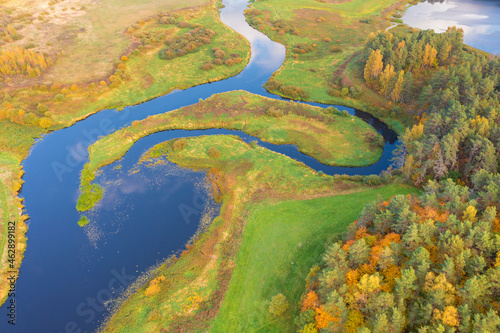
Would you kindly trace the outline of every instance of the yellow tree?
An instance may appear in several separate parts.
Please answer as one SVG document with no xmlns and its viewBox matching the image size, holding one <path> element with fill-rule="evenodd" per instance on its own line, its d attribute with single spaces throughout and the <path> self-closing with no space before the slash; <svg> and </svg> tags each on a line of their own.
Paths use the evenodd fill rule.
<svg viewBox="0 0 500 333">
<path fill-rule="evenodd" d="M 364 70 L 364 77 L 368 85 L 369 84 L 370 85 L 373 81 L 375 79 L 382 73 L 383 67 L 383 57 L 380 50 L 376 50 L 372 51 L 366 63 Z"/>
<path fill-rule="evenodd" d="M 380 91 L 383 95 L 388 96 L 389 92 L 391 91 L 392 85 L 393 80 L 396 74 L 394 70 L 394 66 L 389 64 L 390 65 L 387 65 L 382 73 L 379 78 L 381 86 L 380 87 Z"/>
<path fill-rule="evenodd" d="M 398 78 L 391 93 L 390 97 L 392 101 L 397 102 L 401 99 L 400 98 L 403 86 L 404 80 L 404 72 L 402 69 L 399 74 Z"/>
<path fill-rule="evenodd" d="M 435 62 L 437 54 L 437 50 L 429 44 L 427 43 L 425 47 L 424 52 L 422 64 L 421 68 L 426 68 L 432 66 Z"/>
</svg>

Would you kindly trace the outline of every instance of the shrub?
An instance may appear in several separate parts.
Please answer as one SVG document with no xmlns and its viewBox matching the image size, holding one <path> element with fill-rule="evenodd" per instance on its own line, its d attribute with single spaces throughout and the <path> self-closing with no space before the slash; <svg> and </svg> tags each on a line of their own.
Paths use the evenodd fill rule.
<svg viewBox="0 0 500 333">
<path fill-rule="evenodd" d="M 216 148 L 214 147 L 210 147 L 208 151 L 208 154 L 210 157 L 215 159 L 220 157 L 221 155 L 220 151 Z"/>
<path fill-rule="evenodd" d="M 338 53 L 343 51 L 342 50 L 341 46 L 337 45 L 334 45 L 330 47 L 330 52 L 334 53 Z"/>
<path fill-rule="evenodd" d="M 229 58 L 225 61 L 226 66 L 230 67 L 234 65 L 235 63 L 233 59 Z"/>
<path fill-rule="evenodd" d="M 176 57 L 180 57 L 188 53 L 196 52 L 201 46 L 210 43 L 212 39 L 215 35 L 214 31 L 202 27 L 198 27 L 194 29 L 179 36 L 173 37 L 168 39 L 163 43 L 167 46 L 160 51 L 159 55 L 160 59 L 164 59 L 168 60 L 172 59 Z"/>
<path fill-rule="evenodd" d="M 51 91 L 55 91 L 60 89 L 62 86 L 62 84 L 58 83 L 54 83 L 50 88 Z"/>
<path fill-rule="evenodd" d="M 61 102 L 65 100 L 65 96 L 62 94 L 59 94 L 55 95 L 54 99 L 57 101 Z"/>
<path fill-rule="evenodd" d="M 88 218 L 84 215 L 83 215 L 78 222 L 78 224 L 80 227 L 84 227 L 85 226 L 90 222 Z"/>
<path fill-rule="evenodd" d="M 281 85 L 277 80 L 272 77 L 271 77 L 266 84 L 266 88 L 269 90 L 280 90 L 278 89 L 282 86 Z"/>
<path fill-rule="evenodd" d="M 41 103 L 37 105 L 37 109 L 40 113 L 44 113 L 48 111 L 49 109 L 47 105 L 43 104 L 42 105 Z"/>
<path fill-rule="evenodd" d="M 343 87 L 345 88 L 342 88 L 341 93 L 342 96 L 347 96 L 349 93 L 349 89 L 347 87 Z"/>
<path fill-rule="evenodd" d="M 279 91 L 284 95 L 294 99 L 306 99 L 309 97 L 308 93 L 301 88 L 302 87 L 292 86 L 293 85 L 286 86 L 282 85 L 281 87 L 280 85 Z"/>
<path fill-rule="evenodd" d="M 220 59 L 216 59 L 212 62 L 216 65 L 219 66 L 223 64 L 223 61 Z"/>
<path fill-rule="evenodd" d="M 187 140 L 184 138 L 182 138 L 177 140 L 173 143 L 172 147 L 174 151 L 179 151 L 183 149 L 187 146 Z"/>
<path fill-rule="evenodd" d="M 351 97 L 355 98 L 359 98 L 361 95 L 361 91 L 357 86 L 353 86 L 349 88 L 349 92 L 351 96 Z"/>
<path fill-rule="evenodd" d="M 245 12 L 246 15 L 248 16 L 252 16 L 261 15 L 262 13 L 261 11 L 255 8 L 250 8 L 252 9 L 247 9 Z"/>
<path fill-rule="evenodd" d="M 266 114 L 269 116 L 278 118 L 283 116 L 284 114 L 282 110 L 280 109 L 275 109 L 274 107 L 270 107 L 267 111 L 266 109 Z"/>
<path fill-rule="evenodd" d="M 216 67 L 215 66 L 213 63 L 206 63 L 202 65 L 201 68 L 203 70 L 208 71 Z"/>
<path fill-rule="evenodd" d="M 220 59 L 224 59 L 225 57 L 225 52 L 223 50 L 219 49 L 214 52 L 214 54 L 215 58 Z"/>
<path fill-rule="evenodd" d="M 287 309 L 288 311 L 289 305 L 286 296 L 285 296 L 281 293 L 272 297 L 268 310 L 272 315 L 277 317 L 282 315 Z"/>
<path fill-rule="evenodd" d="M 192 26 L 187 22 L 181 21 L 177 23 L 177 26 L 180 28 L 187 28 Z"/>
<path fill-rule="evenodd" d="M 305 54 L 310 52 L 313 51 L 313 47 L 312 44 L 308 43 L 299 43 L 295 45 L 293 49 L 293 52 L 300 54 Z"/>
<path fill-rule="evenodd" d="M 379 185 L 383 183 L 383 178 L 377 175 L 368 175 L 370 176 L 366 176 L 363 181 L 365 184 L 372 185 Z"/>
<path fill-rule="evenodd" d="M 52 119 L 47 117 L 44 117 L 39 120 L 39 126 L 45 129 L 47 129 L 52 126 Z"/>
<path fill-rule="evenodd" d="M 128 59 L 128 57 L 124 55 L 120 58 L 122 62 L 123 61 L 127 61 Z"/>
</svg>

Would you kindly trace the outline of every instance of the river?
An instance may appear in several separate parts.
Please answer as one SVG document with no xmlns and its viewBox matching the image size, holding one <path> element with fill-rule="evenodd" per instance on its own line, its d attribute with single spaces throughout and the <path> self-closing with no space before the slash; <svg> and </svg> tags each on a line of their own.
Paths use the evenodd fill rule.
<svg viewBox="0 0 500 333">
<path fill-rule="evenodd" d="M 23 163 L 25 174 L 21 196 L 25 198 L 26 212 L 30 215 L 27 248 L 16 286 L 16 326 L 7 325 L 6 306 L 10 300 L 0 309 L 0 332 L 90 332 L 96 330 L 109 311 L 109 300 L 118 296 L 132 281 L 149 268 L 181 249 L 197 230 L 201 216 L 212 218 L 217 215 L 219 207 L 212 201 L 204 184 L 204 173 L 183 169 L 171 164 L 149 168 L 135 165 L 141 155 L 154 144 L 178 137 L 211 134 L 235 134 L 249 142 L 257 139 L 238 131 L 220 130 L 160 132 L 139 140 L 122 159 L 104 168 L 97 181 L 106 187 L 106 193 L 102 201 L 89 216 L 92 222 L 82 229 L 77 224 L 80 214 L 75 210 L 81 170 L 88 157 L 86 148 L 98 138 L 150 115 L 171 111 L 209 97 L 213 94 L 240 89 L 272 98 L 280 98 L 266 92 L 262 86 L 284 61 L 285 48 L 249 26 L 245 21 L 243 13 L 247 5 L 247 0 L 224 0 L 225 7 L 221 11 L 221 20 L 250 41 L 252 53 L 248 66 L 236 77 L 175 92 L 139 105 L 128 107 L 122 111 L 104 110 L 72 126 L 46 135 L 34 145 L 29 156 Z M 380 160 L 372 166 L 361 168 L 347 168 L 325 166 L 311 157 L 301 154 L 294 145 L 274 145 L 257 140 L 260 145 L 287 155 L 327 174 L 378 174 L 389 166 L 393 150 L 398 142 L 397 135 L 382 122 L 364 112 L 338 106 L 375 127 L 385 140 L 384 152 Z"/>
</svg>

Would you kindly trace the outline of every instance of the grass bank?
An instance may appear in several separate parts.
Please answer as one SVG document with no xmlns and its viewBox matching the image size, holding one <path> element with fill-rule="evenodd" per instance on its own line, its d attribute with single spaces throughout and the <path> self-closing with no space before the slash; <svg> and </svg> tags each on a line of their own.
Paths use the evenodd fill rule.
<svg viewBox="0 0 500 333">
<path fill-rule="evenodd" d="M 377 161 L 382 154 L 383 141 L 380 135 L 369 125 L 357 118 L 332 108 L 324 109 L 303 104 L 275 100 L 241 91 L 234 91 L 213 96 L 196 104 L 163 114 L 151 116 L 141 121 L 135 122 L 130 126 L 101 139 L 89 148 L 89 161 L 84 167 L 81 177 L 81 195 L 77 208 L 82 211 L 90 209 L 101 197 L 101 189 L 92 184 L 98 169 L 121 158 L 138 139 L 156 132 L 175 129 L 183 129 L 192 130 L 197 129 L 220 128 L 240 130 L 275 144 L 293 143 L 297 145 L 301 151 L 316 158 L 325 164 L 347 166 L 367 166 Z"/>
<path fill-rule="evenodd" d="M 300 0 L 291 2 L 284 0 L 255 1 L 246 13 L 247 21 L 253 26 L 273 39 L 285 45 L 287 49 L 287 56 L 283 65 L 269 80 L 267 88 L 270 92 L 287 97 L 294 97 L 292 87 L 300 87 L 304 93 L 302 99 L 331 104 L 338 104 L 353 107 L 373 114 L 383 120 L 400 133 L 406 124 L 406 120 L 393 118 L 390 113 L 391 107 L 389 103 L 366 87 L 362 78 L 362 72 L 359 68 L 360 55 L 365 39 L 370 33 L 384 30 L 392 24 L 397 23 L 398 19 L 391 16 L 400 12 L 410 0 L 362 0 L 330 1 Z"/>
<path fill-rule="evenodd" d="M 130 295 L 108 322 L 103 332 L 195 331 L 236 332 L 269 325 L 279 328 L 290 327 L 291 323 L 279 322 L 266 316 L 265 304 L 278 290 L 286 293 L 292 303 L 302 293 L 303 281 L 310 267 L 311 260 L 315 261 L 325 248 L 326 232 L 341 232 L 359 212 L 363 204 L 380 196 L 387 198 L 394 194 L 412 192 L 410 188 L 400 185 L 390 185 L 378 188 L 372 188 L 340 176 L 333 177 L 322 175 L 287 157 L 258 146 L 247 144 L 233 136 L 202 136 L 169 141 L 151 148 L 145 155 L 145 161 L 166 156 L 169 161 L 194 169 L 208 169 L 207 177 L 212 184 L 213 191 L 222 197 L 221 215 L 181 255 L 158 269 L 135 294 Z M 176 148 L 179 140 L 185 141 L 181 148 Z M 288 319 L 292 317 L 295 310 L 290 311 Z"/>
</svg>

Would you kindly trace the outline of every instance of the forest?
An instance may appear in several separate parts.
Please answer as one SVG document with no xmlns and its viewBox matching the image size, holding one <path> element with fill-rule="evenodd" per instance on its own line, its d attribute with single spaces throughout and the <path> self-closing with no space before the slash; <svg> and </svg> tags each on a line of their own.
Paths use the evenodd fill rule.
<svg viewBox="0 0 500 333">
<path fill-rule="evenodd" d="M 301 314 L 295 320 L 298 332 L 495 332 L 500 329 L 499 303 L 500 259 L 500 178 L 498 171 L 500 148 L 499 106 L 500 82 L 500 59 L 463 45 L 463 30 L 452 27 L 442 34 L 425 31 L 370 34 L 364 49 L 363 76 L 367 86 L 393 103 L 392 114 L 413 119 L 414 125 L 406 129 L 403 136 L 403 145 L 394 160 L 402 169 L 393 171 L 424 190 L 420 195 L 396 196 L 386 201 L 381 200 L 366 205 L 358 219 L 351 224 L 344 239 L 329 244 L 320 263 L 312 267 L 306 280 L 306 290 L 300 301 Z M 285 303 L 277 297 L 272 303 L 274 309 Z"/>
</svg>

